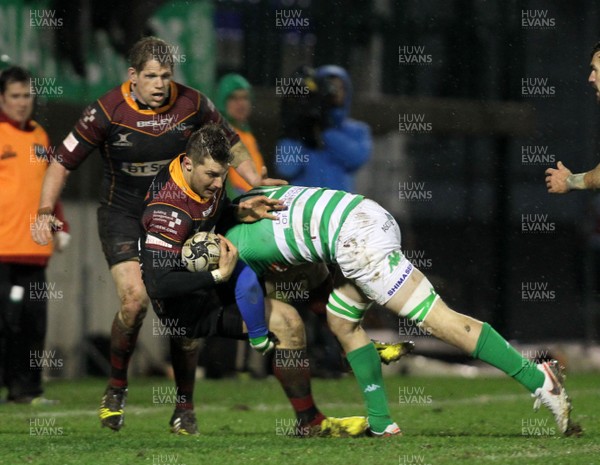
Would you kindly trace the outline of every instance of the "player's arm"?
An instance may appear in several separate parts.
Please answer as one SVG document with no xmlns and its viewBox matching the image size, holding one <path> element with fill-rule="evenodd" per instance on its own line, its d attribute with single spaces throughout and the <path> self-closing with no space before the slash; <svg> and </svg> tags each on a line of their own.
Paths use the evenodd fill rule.
<svg viewBox="0 0 600 465">
<path fill-rule="evenodd" d="M 57 202 L 70 172 L 78 167 L 100 143 L 106 139 L 106 134 L 111 121 L 101 108 L 98 102 L 94 103 L 86 108 L 75 126 L 58 148 L 55 155 L 53 155 L 44 177 L 40 199 L 39 208 L 34 227 L 32 229 L 32 237 L 35 242 L 41 245 L 49 243 L 52 239 L 53 230 L 61 229 L 62 223 L 53 214 Z"/>
<path fill-rule="evenodd" d="M 31 232 L 33 240 L 40 245 L 45 245 L 52 241 L 53 237 L 53 231 L 62 229 L 63 223 L 54 214 L 54 210 L 68 176 L 69 171 L 54 159 L 50 164 L 47 170 L 43 181 L 39 207 L 34 225 Z"/>
<path fill-rule="evenodd" d="M 216 232 L 224 234 L 238 223 L 252 223 L 264 218 L 274 220 L 279 218 L 270 212 L 280 211 L 288 208 L 281 200 L 269 198 L 263 195 L 249 195 L 247 198 L 242 196 L 237 198 L 233 202 L 227 196 L 223 189 L 224 205 L 223 211 L 216 226 Z M 246 198 L 246 200 L 241 199 Z"/>
<path fill-rule="evenodd" d="M 288 209 L 281 200 L 276 199 L 272 199 L 263 195 L 259 195 L 240 202 L 234 206 L 236 217 L 239 222 L 250 223 L 265 219 L 278 220 L 278 217 L 270 212 Z"/>
<path fill-rule="evenodd" d="M 157 237 L 151 234 L 147 234 L 140 255 L 143 278 L 148 294 L 152 298 L 161 299 L 187 295 L 200 291 L 213 289 L 218 284 L 228 280 L 231 276 L 237 262 L 237 250 L 226 238 L 221 237 L 219 265 L 218 269 L 211 271 L 206 271 L 193 273 L 184 269 L 181 260 L 181 243 L 170 249 L 155 245 L 159 241 L 167 242 L 166 237 Z"/>
<path fill-rule="evenodd" d="M 177 214 L 181 222 L 171 222 L 170 206 L 164 204 L 154 205 L 150 204 L 144 211 L 142 219 L 145 234 L 140 245 L 140 261 L 142 269 L 143 278 L 148 294 L 151 298 L 160 299 L 185 295 L 198 291 L 212 289 L 218 284 L 229 279 L 236 265 L 238 256 L 237 249 L 226 239 L 220 242 L 220 255 L 218 270 L 192 273 L 186 270 L 181 259 L 181 251 L 184 243 L 192 233 L 193 222 L 191 218 L 180 210 L 173 208 L 173 212 Z"/>
<path fill-rule="evenodd" d="M 590 171 L 583 173 L 574 174 L 559 161 L 556 169 L 552 168 L 548 168 L 545 173 L 546 175 L 546 184 L 549 192 L 563 194 L 573 190 L 577 190 L 596 189 L 600 188 L 600 164 Z"/>
<path fill-rule="evenodd" d="M 269 178 L 265 169 L 263 173 L 259 174 L 253 161 L 247 149 L 240 140 L 230 149 L 233 157 L 231 164 L 234 168 L 248 183 L 254 187 L 264 185 L 274 186 L 279 185 L 284 185 L 288 184 L 287 181 L 280 179 Z"/>
</svg>

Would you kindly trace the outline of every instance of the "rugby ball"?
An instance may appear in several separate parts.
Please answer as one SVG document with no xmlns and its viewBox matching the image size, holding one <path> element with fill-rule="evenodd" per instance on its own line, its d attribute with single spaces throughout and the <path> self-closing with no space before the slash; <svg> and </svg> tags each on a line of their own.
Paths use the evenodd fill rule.
<svg viewBox="0 0 600 465">
<path fill-rule="evenodd" d="M 187 270 L 192 272 L 211 271 L 218 268 L 220 253 L 220 242 L 218 236 L 211 232 L 198 232 L 187 239 L 182 248 L 182 261 Z"/>
</svg>

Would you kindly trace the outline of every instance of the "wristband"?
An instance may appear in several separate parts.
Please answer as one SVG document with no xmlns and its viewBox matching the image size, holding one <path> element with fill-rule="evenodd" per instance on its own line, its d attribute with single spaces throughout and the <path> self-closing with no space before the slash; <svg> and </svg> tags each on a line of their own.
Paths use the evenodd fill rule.
<svg viewBox="0 0 600 465">
<path fill-rule="evenodd" d="M 581 173 L 577 174 L 572 174 L 567 177 L 566 182 L 567 187 L 572 190 L 582 190 L 586 189 L 584 177 L 586 173 Z"/>
<path fill-rule="evenodd" d="M 215 284 L 219 284 L 219 283 L 223 282 L 223 277 L 219 269 L 217 269 L 210 272 L 214 280 Z"/>
</svg>

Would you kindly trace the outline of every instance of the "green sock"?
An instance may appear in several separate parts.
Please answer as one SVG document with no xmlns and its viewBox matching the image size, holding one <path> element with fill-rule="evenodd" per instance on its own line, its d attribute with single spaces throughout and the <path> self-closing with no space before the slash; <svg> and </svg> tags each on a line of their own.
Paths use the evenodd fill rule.
<svg viewBox="0 0 600 465">
<path fill-rule="evenodd" d="M 506 373 L 520 383 L 532 393 L 538 388 L 543 385 L 545 378 L 542 372 L 538 370 L 536 364 L 524 357 L 517 351 L 498 333 L 488 324 L 484 322 L 477 344 L 476 348 L 472 356 L 490 364 Z"/>
<path fill-rule="evenodd" d="M 364 397 L 367 408 L 369 425 L 372 430 L 378 433 L 383 432 L 387 426 L 393 423 L 391 419 L 383 381 L 380 358 L 374 345 L 371 341 L 368 345 L 352 351 L 347 354 L 347 358 L 353 371 Z"/>
</svg>

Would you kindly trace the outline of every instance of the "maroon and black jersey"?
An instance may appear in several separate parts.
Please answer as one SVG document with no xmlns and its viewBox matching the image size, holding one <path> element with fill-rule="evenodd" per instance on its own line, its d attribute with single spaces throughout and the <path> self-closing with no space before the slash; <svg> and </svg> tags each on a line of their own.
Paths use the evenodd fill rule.
<svg viewBox="0 0 600 465">
<path fill-rule="evenodd" d="M 184 178 L 181 167 L 183 154 L 175 159 L 156 176 L 151 184 L 144 202 L 144 209 L 142 220 L 144 235 L 140 241 L 140 258 L 144 282 L 149 296 L 153 299 L 155 310 L 160 314 L 163 299 L 170 299 L 215 288 L 214 280 L 210 272 L 188 272 L 181 261 L 181 252 L 184 242 L 197 231 L 212 231 L 219 221 L 220 225 L 234 221 L 233 209 L 224 189 L 220 189 L 211 199 L 204 200 L 191 190 Z"/>
<path fill-rule="evenodd" d="M 102 155 L 104 165 L 100 203 L 137 217 L 141 216 L 144 197 L 154 176 L 174 158 L 185 150 L 188 138 L 196 130 L 209 123 L 220 124 L 232 145 L 239 141 L 239 137 L 206 96 L 196 90 L 171 81 L 169 98 L 165 105 L 157 109 L 142 109 L 134 97 L 128 81 L 110 91 L 86 108 L 82 116 L 56 152 L 56 158 L 66 169 L 73 170 L 97 147 Z"/>
</svg>

